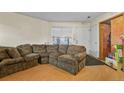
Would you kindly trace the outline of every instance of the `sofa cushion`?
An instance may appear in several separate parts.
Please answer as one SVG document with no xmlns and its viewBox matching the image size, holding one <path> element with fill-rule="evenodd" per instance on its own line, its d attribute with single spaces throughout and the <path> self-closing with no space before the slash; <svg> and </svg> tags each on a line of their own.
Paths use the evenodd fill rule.
<svg viewBox="0 0 124 93">
<path fill-rule="evenodd" d="M 84 46 L 74 45 L 69 45 L 67 52 L 67 54 L 73 54 L 80 53 L 86 51 L 86 48 Z"/>
<path fill-rule="evenodd" d="M 27 61 L 29 61 L 34 60 L 39 58 L 39 54 L 35 53 L 32 53 L 27 55 L 23 58 Z"/>
<path fill-rule="evenodd" d="M 24 56 L 28 54 L 32 53 L 32 48 L 30 44 L 25 44 L 23 45 L 17 46 L 17 48 L 21 55 Z"/>
<path fill-rule="evenodd" d="M 44 45 L 38 45 L 34 44 L 36 45 L 32 45 L 33 51 L 35 53 L 42 53 L 46 52 L 46 46 Z"/>
<path fill-rule="evenodd" d="M 20 53 L 19 52 L 16 48 L 9 48 L 7 49 L 8 55 L 12 58 L 16 58 L 21 57 Z"/>
<path fill-rule="evenodd" d="M 66 55 L 62 55 L 58 57 L 58 61 L 61 62 L 67 63 L 68 64 L 73 65 L 73 66 L 78 64 L 77 60 L 71 55 L 65 54 Z"/>
<path fill-rule="evenodd" d="M 8 65 L 11 64 L 15 63 L 15 60 L 10 58 L 8 59 L 3 59 L 5 60 L 1 61 L 0 66 Z"/>
<path fill-rule="evenodd" d="M 17 58 L 11 59 L 12 58 L 4 59 L 0 64 L 0 66 L 5 65 L 16 64 L 14 63 L 24 62 L 24 58 L 22 57 Z"/>
<path fill-rule="evenodd" d="M 64 54 L 66 54 L 67 53 L 68 45 L 59 45 L 59 50 L 58 51 Z"/>
<path fill-rule="evenodd" d="M 0 50 L 0 60 L 1 62 L 4 58 L 5 59 L 9 58 L 9 56 L 6 51 L 7 50 L 4 49 Z"/>
<path fill-rule="evenodd" d="M 58 52 L 58 45 L 47 45 L 47 52 L 49 53 L 53 53 Z"/>
<path fill-rule="evenodd" d="M 84 52 L 80 53 L 74 54 L 74 58 L 78 61 L 79 61 L 83 60 L 86 56 L 86 52 Z"/>
</svg>

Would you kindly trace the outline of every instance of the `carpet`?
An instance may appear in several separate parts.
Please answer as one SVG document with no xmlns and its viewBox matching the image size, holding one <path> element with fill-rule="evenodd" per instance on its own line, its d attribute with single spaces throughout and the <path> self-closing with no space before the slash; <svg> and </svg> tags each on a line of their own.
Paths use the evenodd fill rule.
<svg viewBox="0 0 124 93">
<path fill-rule="evenodd" d="M 90 66 L 99 65 L 104 65 L 106 64 L 92 56 L 88 55 L 87 54 L 86 65 L 86 66 Z"/>
</svg>

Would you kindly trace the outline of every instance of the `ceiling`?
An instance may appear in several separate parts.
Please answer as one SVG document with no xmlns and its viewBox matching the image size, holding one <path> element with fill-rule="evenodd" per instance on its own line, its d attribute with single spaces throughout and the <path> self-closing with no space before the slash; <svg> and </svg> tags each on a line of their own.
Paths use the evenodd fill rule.
<svg viewBox="0 0 124 93">
<path fill-rule="evenodd" d="M 52 22 L 84 22 L 88 20 L 88 21 L 92 20 L 97 17 L 105 13 L 106 12 L 19 12 L 19 14 L 20 14 L 36 18 Z M 90 18 L 87 17 L 90 16 Z"/>
</svg>

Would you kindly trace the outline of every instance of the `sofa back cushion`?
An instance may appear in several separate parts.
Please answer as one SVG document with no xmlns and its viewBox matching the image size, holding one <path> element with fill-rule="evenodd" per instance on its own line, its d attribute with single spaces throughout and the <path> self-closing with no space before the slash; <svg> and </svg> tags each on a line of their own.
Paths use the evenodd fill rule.
<svg viewBox="0 0 124 93">
<path fill-rule="evenodd" d="M 21 56 L 24 56 L 28 54 L 32 53 L 32 46 L 29 44 L 23 44 L 25 45 L 21 45 L 17 46 L 18 51 L 20 52 Z"/>
<path fill-rule="evenodd" d="M 58 45 L 47 45 L 47 52 L 50 53 L 58 52 Z"/>
<path fill-rule="evenodd" d="M 44 45 L 38 45 L 34 44 L 36 45 L 32 45 L 33 51 L 35 53 L 45 53 L 46 51 L 46 46 Z"/>
<path fill-rule="evenodd" d="M 18 48 L 8 48 L 7 51 L 8 55 L 12 58 L 16 58 L 21 57 L 21 56 L 18 50 L 16 49 Z"/>
<path fill-rule="evenodd" d="M 86 51 L 86 48 L 84 46 L 74 45 L 69 45 L 67 52 L 67 54 L 73 54 L 80 53 Z"/>
<path fill-rule="evenodd" d="M 59 45 L 59 50 L 57 50 L 61 53 L 66 54 L 67 53 L 68 45 Z"/>
<path fill-rule="evenodd" d="M 1 60 L 9 58 L 9 55 L 7 53 L 5 49 L 1 49 L 0 52 L 0 61 L 3 61 Z"/>
</svg>

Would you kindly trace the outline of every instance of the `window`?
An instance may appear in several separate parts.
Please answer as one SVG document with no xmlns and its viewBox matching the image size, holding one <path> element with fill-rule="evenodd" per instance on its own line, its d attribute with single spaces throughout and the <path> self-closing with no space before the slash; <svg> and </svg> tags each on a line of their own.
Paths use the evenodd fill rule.
<svg viewBox="0 0 124 93">
<path fill-rule="evenodd" d="M 72 28 L 66 27 L 53 27 L 52 30 L 51 34 L 52 38 L 53 45 L 54 44 L 62 44 L 67 45 L 72 43 Z"/>
<path fill-rule="evenodd" d="M 60 44 L 69 45 L 69 41 L 70 41 L 69 37 L 53 37 L 53 44 Z"/>
</svg>

